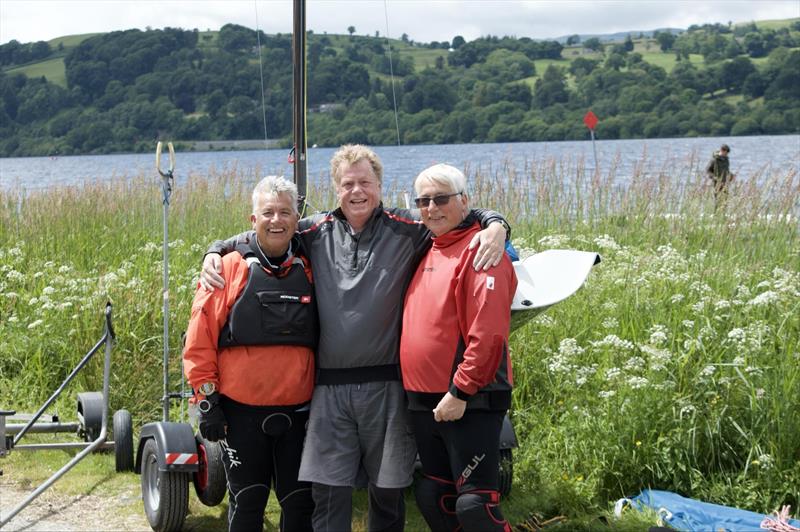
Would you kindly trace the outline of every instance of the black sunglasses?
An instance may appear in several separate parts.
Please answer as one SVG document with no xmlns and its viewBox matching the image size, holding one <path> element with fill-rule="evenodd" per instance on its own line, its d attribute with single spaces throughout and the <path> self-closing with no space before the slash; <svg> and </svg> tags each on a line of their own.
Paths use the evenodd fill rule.
<svg viewBox="0 0 800 532">
<path fill-rule="evenodd" d="M 438 195 L 432 198 L 430 197 L 418 197 L 413 199 L 417 208 L 427 208 L 432 200 L 437 206 L 443 206 L 449 203 L 451 197 L 459 195 L 464 192 L 457 192 L 452 194 L 442 195 Z"/>
</svg>

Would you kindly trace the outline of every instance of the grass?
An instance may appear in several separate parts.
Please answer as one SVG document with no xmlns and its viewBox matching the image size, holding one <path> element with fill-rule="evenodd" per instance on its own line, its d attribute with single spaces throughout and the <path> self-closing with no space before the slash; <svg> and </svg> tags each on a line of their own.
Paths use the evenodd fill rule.
<svg viewBox="0 0 800 532">
<path fill-rule="evenodd" d="M 545 519 L 564 514 L 572 527 L 595 528 L 617 498 L 634 495 L 646 487 L 671 490 L 703 500 L 764 512 L 800 503 L 800 320 L 800 236 L 797 224 L 800 178 L 795 168 L 738 177 L 725 208 L 715 212 L 697 160 L 675 160 L 654 169 L 643 159 L 621 187 L 613 167 L 597 175 L 587 174 L 581 159 L 536 159 L 519 173 L 507 165 L 467 169 L 472 203 L 504 212 L 514 227 L 514 242 L 523 255 L 555 247 L 600 251 L 604 259 L 577 294 L 517 331 L 511 339 L 515 381 L 513 417 L 521 447 L 515 453 L 515 486 L 507 511 L 518 524 L 533 514 Z M 160 417 L 161 375 L 161 192 L 151 179 L 143 177 L 129 181 L 51 190 L 22 197 L 12 190 L 0 194 L 0 336 L 14 340 L 0 343 L 0 394 L 2 407 L 31 412 L 52 392 L 83 353 L 101 336 L 103 304 L 112 300 L 118 338 L 113 353 L 111 409 L 131 409 L 135 427 Z M 180 334 L 187 321 L 202 253 L 209 241 L 246 229 L 250 175 L 233 172 L 191 180 L 173 193 L 170 214 L 170 341 L 172 361 L 179 359 Z M 100 389 L 101 363 L 90 364 L 55 409 L 72 419 L 76 391 Z M 332 205 L 331 189 L 311 189 L 310 202 L 318 206 Z M 21 457 L 11 456 L 7 475 L 14 476 Z M 170 382 L 178 384 L 180 369 L 173 363 Z M 387 205 L 400 203 L 387 192 Z"/>
<path fill-rule="evenodd" d="M 66 88 L 66 80 L 65 67 L 63 57 L 56 57 L 45 60 L 10 69 L 6 71 L 9 74 L 15 74 L 19 73 L 23 74 L 29 78 L 37 78 L 43 76 L 53 83 Z"/>
</svg>

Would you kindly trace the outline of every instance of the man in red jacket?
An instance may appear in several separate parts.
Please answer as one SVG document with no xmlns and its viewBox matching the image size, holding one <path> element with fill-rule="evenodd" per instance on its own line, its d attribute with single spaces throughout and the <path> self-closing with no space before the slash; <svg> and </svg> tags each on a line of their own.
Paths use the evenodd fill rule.
<svg viewBox="0 0 800 532">
<path fill-rule="evenodd" d="M 415 492 L 417 503 L 428 525 L 435 531 L 511 531 L 500 510 L 498 486 L 499 440 L 503 417 L 510 405 L 512 382 L 511 363 L 508 351 L 510 308 L 517 282 L 511 261 L 507 256 L 493 270 L 477 271 L 471 267 L 475 251 L 469 249 L 469 242 L 481 228 L 469 208 L 464 174 L 452 166 L 439 164 L 425 170 L 415 179 L 416 206 L 421 209 L 422 221 L 434 235 L 433 245 L 418 267 L 406 293 L 400 351 L 400 363 L 424 477 L 418 484 Z"/>
</svg>

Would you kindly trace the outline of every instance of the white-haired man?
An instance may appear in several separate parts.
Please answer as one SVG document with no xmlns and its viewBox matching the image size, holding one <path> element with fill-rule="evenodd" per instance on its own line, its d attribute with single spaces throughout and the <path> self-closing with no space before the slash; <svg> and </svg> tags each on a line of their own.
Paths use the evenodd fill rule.
<svg viewBox="0 0 800 532">
<path fill-rule="evenodd" d="M 423 222 L 434 235 L 432 247 L 419 265 L 406 293 L 400 349 L 400 363 L 423 474 L 415 489 L 417 504 L 432 531 L 511 531 L 500 510 L 498 483 L 499 461 L 499 439 L 503 418 L 511 402 L 512 375 L 508 344 L 511 305 L 517 281 L 510 259 L 504 256 L 499 265 L 489 271 L 475 271 L 471 266 L 475 255 L 469 244 L 481 227 L 469 207 L 464 174 L 452 166 L 441 164 L 425 169 L 415 180 L 416 206 L 420 208 Z"/>
</svg>

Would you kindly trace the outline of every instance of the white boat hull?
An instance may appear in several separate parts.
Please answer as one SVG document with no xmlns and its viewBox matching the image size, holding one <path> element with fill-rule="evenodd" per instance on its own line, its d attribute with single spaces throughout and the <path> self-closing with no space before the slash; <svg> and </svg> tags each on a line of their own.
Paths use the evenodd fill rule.
<svg viewBox="0 0 800 532">
<path fill-rule="evenodd" d="M 574 294 L 584 283 L 593 266 L 601 261 L 599 253 L 570 250 L 547 250 L 513 263 L 518 280 L 518 285 L 511 307 L 511 328 L 512 332 L 548 308 Z"/>
</svg>

